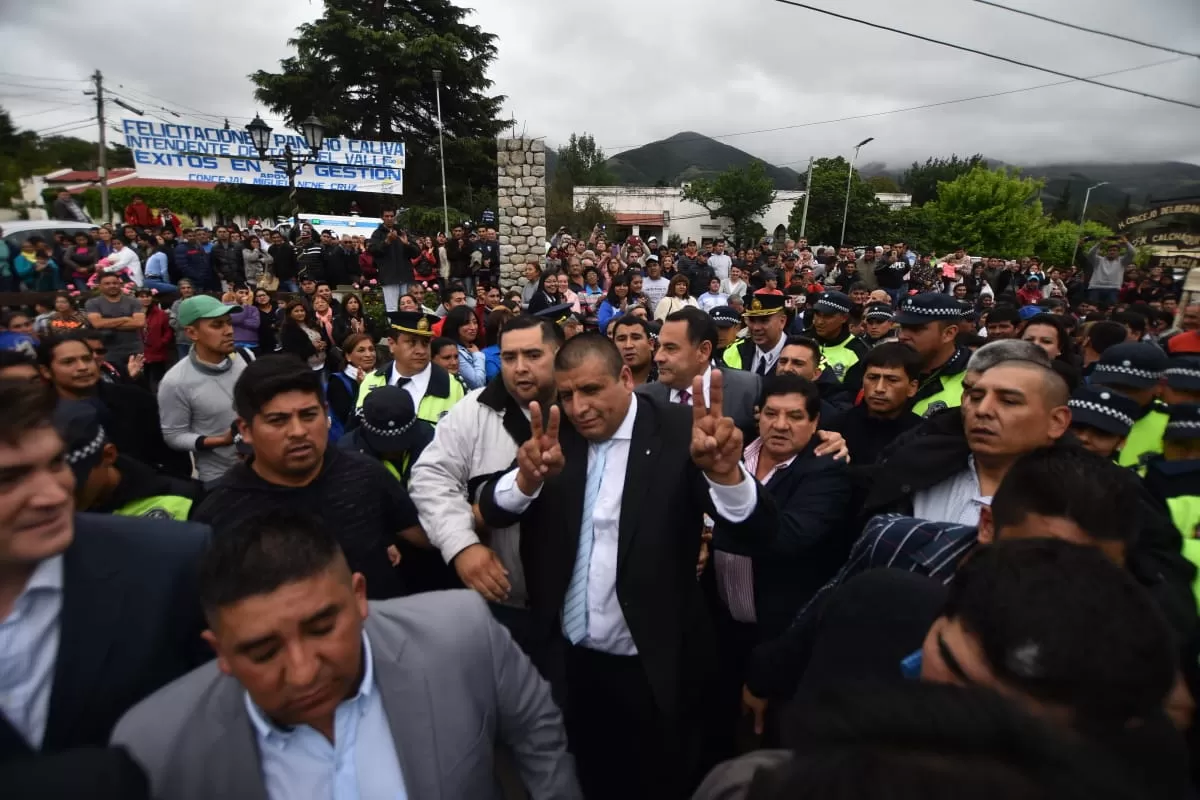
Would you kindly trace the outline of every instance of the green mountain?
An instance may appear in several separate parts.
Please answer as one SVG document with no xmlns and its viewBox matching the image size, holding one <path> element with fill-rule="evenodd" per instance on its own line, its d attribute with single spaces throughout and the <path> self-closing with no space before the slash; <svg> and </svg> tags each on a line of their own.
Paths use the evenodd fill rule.
<svg viewBox="0 0 1200 800">
<path fill-rule="evenodd" d="M 665 139 L 611 156 L 607 162 L 620 184 L 650 186 L 658 184 L 675 185 L 701 177 L 713 177 L 731 167 L 743 167 L 759 159 L 739 149 L 694 132 L 683 132 Z M 801 176 L 793 170 L 766 164 L 766 170 L 778 189 L 800 189 Z"/>
</svg>

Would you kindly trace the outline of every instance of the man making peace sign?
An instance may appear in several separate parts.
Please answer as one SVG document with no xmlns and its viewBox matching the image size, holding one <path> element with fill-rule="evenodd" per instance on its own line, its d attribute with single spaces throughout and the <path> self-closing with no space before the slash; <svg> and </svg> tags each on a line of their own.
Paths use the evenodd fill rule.
<svg viewBox="0 0 1200 800">
<path fill-rule="evenodd" d="M 484 487 L 479 504 L 484 521 L 492 527 L 521 523 L 521 550 L 534 626 L 548 652 L 562 653 L 560 660 L 540 665 L 564 696 L 569 743 L 586 797 L 685 798 L 700 778 L 704 698 L 714 673 L 715 654 L 712 633 L 695 572 L 705 511 L 742 537 L 769 536 L 777 524 L 771 499 L 741 466 L 742 437 L 732 420 L 721 416 L 722 382 L 716 371 L 711 378 L 709 409 L 699 402 L 690 410 L 633 394 L 633 378 L 613 343 L 597 334 L 571 338 L 556 355 L 555 376 L 561 408 L 530 405 L 532 436 L 518 451 L 517 467 Z M 698 377 L 693 396 L 705 396 Z"/>
</svg>

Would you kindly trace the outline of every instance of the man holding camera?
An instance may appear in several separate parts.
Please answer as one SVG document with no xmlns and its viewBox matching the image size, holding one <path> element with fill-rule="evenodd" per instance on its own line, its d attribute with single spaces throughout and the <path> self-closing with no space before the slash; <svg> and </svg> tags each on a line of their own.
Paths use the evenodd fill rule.
<svg viewBox="0 0 1200 800">
<path fill-rule="evenodd" d="M 1087 252 L 1087 258 L 1090 274 L 1087 286 L 1089 301 L 1113 306 L 1117 302 L 1125 271 L 1133 263 L 1136 252 L 1126 235 L 1122 235 L 1119 240 L 1120 244 L 1110 241 L 1105 249 L 1105 255 L 1099 253 L 1103 241 L 1098 240 Z M 1080 243 L 1090 241 L 1091 237 L 1085 237 Z M 1123 244 L 1125 252 L 1121 253 L 1121 244 Z"/>
<path fill-rule="evenodd" d="M 419 251 L 410 244 L 407 232 L 396 226 L 396 210 L 386 209 L 381 212 L 383 222 L 372 234 L 368 247 L 379 273 L 379 281 L 382 286 L 386 311 L 394 312 L 399 310 L 399 297 L 408 291 L 408 286 L 413 280 L 412 258 L 419 255 Z"/>
</svg>

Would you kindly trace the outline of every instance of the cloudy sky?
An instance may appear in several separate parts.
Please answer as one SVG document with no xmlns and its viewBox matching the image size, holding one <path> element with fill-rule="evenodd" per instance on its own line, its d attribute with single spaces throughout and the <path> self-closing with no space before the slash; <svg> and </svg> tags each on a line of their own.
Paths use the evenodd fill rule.
<svg viewBox="0 0 1200 800">
<path fill-rule="evenodd" d="M 809 156 L 845 154 L 861 139 L 874 136 L 861 160 L 898 166 L 931 155 L 980 153 L 1010 162 L 1181 160 L 1200 164 L 1200 111 L 1078 82 L 931 108 L 837 122 L 828 121 L 1038 86 L 1063 79 L 765 0 L 473 0 L 475 22 L 498 36 L 499 55 L 490 72 L 519 128 L 559 144 L 572 132 L 591 132 L 609 154 L 685 130 L 712 135 L 774 163 L 802 169 Z M 276 68 L 297 25 L 322 13 L 321 0 L 209 0 L 202 4 L 164 4 L 155 0 L 58 0 L 52 3 L 0 2 L 0 104 L 12 112 L 19 127 L 95 138 L 84 78 L 99 67 L 111 89 L 144 107 L 162 106 L 207 122 L 225 117 L 240 127 L 255 113 L 249 72 Z M 810 0 L 810 5 L 1084 77 L 1155 64 L 1098 80 L 1200 104 L 1200 60 L 1080 32 L 965 0 Z M 1200 53 L 1200 1 L 1146 0 L 1133 7 L 1125 0 L 1000 0 L 1012 6 L 1169 47 Z"/>
</svg>

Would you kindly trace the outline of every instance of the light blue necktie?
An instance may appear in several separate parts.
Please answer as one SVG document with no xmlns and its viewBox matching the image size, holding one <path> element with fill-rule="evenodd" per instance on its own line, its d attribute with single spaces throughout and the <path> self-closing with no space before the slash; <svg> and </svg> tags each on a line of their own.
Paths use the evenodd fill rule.
<svg viewBox="0 0 1200 800">
<path fill-rule="evenodd" d="M 594 445 L 594 458 L 590 459 L 587 473 L 579 540 L 572 576 L 567 589 L 563 610 L 563 631 L 568 640 L 574 645 L 586 638 L 588 627 L 588 610 L 587 603 L 588 575 L 594 540 L 593 510 L 597 500 L 606 464 L 607 453 L 612 444 L 611 440 Z"/>
</svg>

